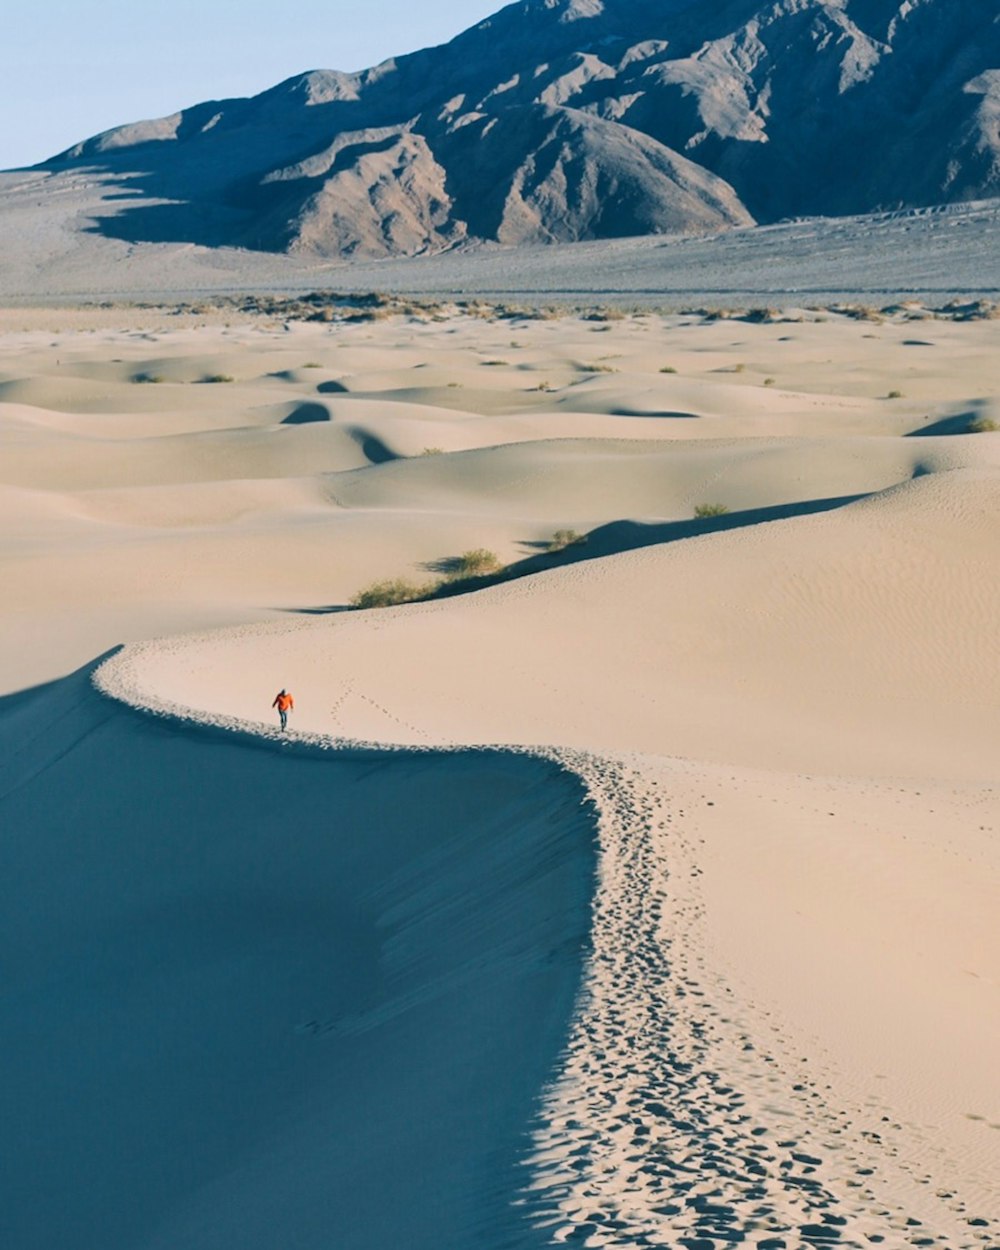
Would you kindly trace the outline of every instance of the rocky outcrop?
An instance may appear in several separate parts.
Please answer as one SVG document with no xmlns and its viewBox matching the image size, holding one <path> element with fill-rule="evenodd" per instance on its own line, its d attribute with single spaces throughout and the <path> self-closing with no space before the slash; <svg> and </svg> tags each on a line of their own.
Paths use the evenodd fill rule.
<svg viewBox="0 0 1000 1250">
<path fill-rule="evenodd" d="M 1000 16 L 992 0 L 665 0 L 522 0 L 446 44 L 353 75 L 322 70 L 298 76 L 253 99 L 206 103 L 159 121 L 132 124 L 85 141 L 46 164 L 52 170 L 85 165 L 124 178 L 136 200 L 99 224 L 104 232 L 125 238 L 224 243 L 332 257 L 410 255 L 479 240 L 516 244 L 662 233 L 704 232 L 801 215 L 858 213 L 1000 195 Z"/>
</svg>

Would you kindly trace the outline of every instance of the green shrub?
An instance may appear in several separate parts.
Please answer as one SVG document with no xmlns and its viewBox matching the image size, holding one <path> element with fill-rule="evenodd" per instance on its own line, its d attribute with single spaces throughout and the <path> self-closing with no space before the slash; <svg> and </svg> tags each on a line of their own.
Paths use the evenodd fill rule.
<svg viewBox="0 0 1000 1250">
<path fill-rule="evenodd" d="M 160 375 L 145 373 L 138 373 L 132 379 L 133 383 L 138 384 L 159 384 L 164 382 L 164 378 Z"/>
<path fill-rule="evenodd" d="M 202 381 L 206 384 L 227 384 L 236 381 L 232 375 L 217 374 L 205 377 Z"/>
<path fill-rule="evenodd" d="M 981 416 L 970 421 L 967 429 L 969 433 L 978 433 L 995 432 L 1000 431 L 1000 422 L 992 418 Z"/>
<path fill-rule="evenodd" d="M 505 367 L 509 365 L 508 361 L 500 359 L 496 359 L 492 360 L 487 360 L 482 362 L 484 367 Z"/>
<path fill-rule="evenodd" d="M 899 390 L 889 390 L 887 397 L 890 400 L 899 399 L 903 397 L 903 392 Z"/>
<path fill-rule="evenodd" d="M 677 374 L 678 371 L 675 367 L 667 365 L 660 368 L 659 372 L 662 374 Z"/>
<path fill-rule="evenodd" d="M 467 551 L 449 564 L 448 574 L 451 579 L 458 580 L 489 575 L 500 571 L 503 567 L 497 555 L 491 551 L 482 548 Z"/>
<path fill-rule="evenodd" d="M 770 387 L 775 385 L 776 381 L 775 377 L 768 377 L 764 379 L 763 384 L 766 387 Z"/>
<path fill-rule="evenodd" d="M 695 519 L 705 519 L 718 517 L 728 514 L 729 508 L 725 505 L 717 503 L 700 504 L 695 507 L 694 512 Z"/>
<path fill-rule="evenodd" d="M 555 532 L 549 542 L 546 549 L 550 553 L 560 552 L 572 546 L 581 545 L 587 543 L 587 537 L 572 529 L 560 529 Z"/>
<path fill-rule="evenodd" d="M 393 579 L 374 583 L 358 593 L 351 599 L 351 606 L 357 609 L 369 609 L 393 606 L 412 602 L 426 596 L 434 588 L 426 585 L 418 585 L 403 579 Z"/>
</svg>

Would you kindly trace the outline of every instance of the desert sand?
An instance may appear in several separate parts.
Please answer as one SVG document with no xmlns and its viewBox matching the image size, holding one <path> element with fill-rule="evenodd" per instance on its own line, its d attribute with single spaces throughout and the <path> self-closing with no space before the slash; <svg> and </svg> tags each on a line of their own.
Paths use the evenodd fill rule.
<svg viewBox="0 0 1000 1250">
<path fill-rule="evenodd" d="M 678 314 L 506 315 L 445 305 L 326 323 L 217 310 L 10 310 L 0 316 L 0 558 L 8 591 L 0 617 L 7 937 L 28 960 L 4 1032 L 18 1079 L 7 1120 L 34 1139 L 6 1209 L 19 1246 L 539 1246 L 952 1246 L 980 1250 L 1000 1244 L 1000 860 L 997 758 L 1000 745 L 1000 388 L 997 319 L 935 316 L 916 303 L 881 312 L 791 309 L 754 318 Z M 380 580 L 432 583 L 475 549 L 491 551 L 510 576 L 432 601 L 350 612 L 351 597 Z M 269 702 L 282 685 L 296 694 L 291 735 L 278 735 Z M 75 1179 L 48 1215 L 54 1171 Z M 102 1121 L 116 1145 L 82 1149 Z M 45 1073 L 83 1074 L 68 1092 Z M 550 552 L 558 530 L 585 540 Z"/>
</svg>

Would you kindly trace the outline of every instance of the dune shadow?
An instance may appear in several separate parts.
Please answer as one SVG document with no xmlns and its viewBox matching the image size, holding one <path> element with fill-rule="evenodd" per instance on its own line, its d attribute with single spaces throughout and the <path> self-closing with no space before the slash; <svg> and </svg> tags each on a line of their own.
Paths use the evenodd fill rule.
<svg viewBox="0 0 1000 1250">
<path fill-rule="evenodd" d="M 947 436 L 967 434 L 973 432 L 970 427 L 977 418 L 978 414 L 974 411 L 967 411 L 946 417 L 908 432 L 904 437 L 913 438 Z"/>
<path fill-rule="evenodd" d="M 419 1250 L 476 1245 L 479 1226 L 497 1230 L 495 1244 L 542 1249 L 547 1237 L 523 1237 L 524 1211 L 516 1206 L 541 1090 L 558 1074 L 584 974 L 597 869 L 594 819 L 581 781 L 555 761 L 498 752 L 336 751 L 140 713 L 93 690 L 90 666 L 66 679 L 0 701 L 0 905 L 7 962 L 0 1013 L 4 1042 L 5 1246 L 127 1250 L 157 1238 L 195 1250 L 261 1245 L 258 1232 L 281 1211 L 281 1244 L 312 1250 L 399 1245 Z M 359 1123 L 370 1136 L 357 1147 Z"/>
<path fill-rule="evenodd" d="M 319 616 L 327 616 L 347 612 L 352 610 L 349 605 L 341 604 L 296 608 L 290 608 L 278 607 L 273 610 L 290 615 Z"/>
<path fill-rule="evenodd" d="M 707 535 L 836 510 L 865 498 L 865 493 L 770 506 L 710 517 L 679 521 L 647 522 L 628 520 L 614 521 L 590 531 L 583 542 L 578 542 L 558 551 L 543 550 L 509 566 L 503 575 L 491 580 L 525 576 L 541 571 L 617 554 L 649 546 L 663 545 Z M 537 547 L 543 544 L 526 544 Z"/>
<path fill-rule="evenodd" d="M 331 421 L 330 413 L 323 405 L 312 402 L 305 402 L 300 404 L 287 416 L 280 422 L 284 426 L 295 426 L 327 422 Z"/>
<path fill-rule="evenodd" d="M 675 420 L 701 420 L 699 414 L 685 411 L 651 411 L 641 410 L 624 406 L 616 406 L 608 411 L 608 415 L 618 417 L 634 418 L 656 420 L 662 419 Z"/>
<path fill-rule="evenodd" d="M 400 458 L 393 452 L 379 439 L 373 435 L 367 434 L 356 434 L 355 439 L 370 465 L 378 465 L 394 461 Z"/>
<path fill-rule="evenodd" d="M 666 522 L 614 521 L 594 529 L 577 541 L 559 551 L 549 551 L 548 544 L 527 541 L 523 546 L 538 552 L 505 567 L 498 572 L 462 578 L 450 577 L 420 597 L 425 601 L 452 597 L 566 566 L 652 546 L 663 545 L 698 537 L 837 510 L 868 497 L 868 492 L 850 495 L 757 508 L 715 517 Z M 289 613 L 303 615 L 327 615 L 352 610 L 347 604 L 325 607 L 278 609 Z M 448 557 L 426 563 L 425 568 L 448 575 L 453 573 L 458 561 Z"/>
<path fill-rule="evenodd" d="M 340 382 L 333 380 L 320 383 L 316 389 L 318 394 L 345 394 L 349 393 L 348 388 Z"/>
</svg>

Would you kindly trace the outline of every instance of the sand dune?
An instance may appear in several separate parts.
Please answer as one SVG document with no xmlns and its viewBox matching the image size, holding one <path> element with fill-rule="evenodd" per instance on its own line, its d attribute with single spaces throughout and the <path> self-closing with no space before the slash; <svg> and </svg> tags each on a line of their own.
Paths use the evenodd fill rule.
<svg viewBox="0 0 1000 1250">
<path fill-rule="evenodd" d="M 997 760 L 1000 475 L 994 321 L 941 321 L 910 307 L 874 320 L 827 312 L 753 323 L 688 316 L 513 321 L 446 312 L 348 324 L 182 324 L 142 309 L 130 325 L 16 330 L 0 339 L 0 557 L 7 581 L 0 685 L 11 691 L 53 678 L 124 640 L 91 689 L 86 672 L 2 701 L 0 796 L 8 858 L 4 913 L 21 1007 L 2 1022 L 12 1072 L 4 1118 L 26 1142 L 6 1213 L 19 1246 L 384 1245 L 798 1246 L 992 1247 L 998 1233 Z M 383 578 L 435 579 L 459 554 L 483 546 L 519 576 L 471 594 L 372 612 L 342 611 L 358 589 Z M 291 736 L 278 740 L 269 702 L 282 684 L 297 695 Z M 551 554 L 547 545 L 565 527 L 588 541 Z M 54 1160 L 62 1201 L 46 1201 Z"/>
<path fill-rule="evenodd" d="M 485 1236 L 519 1246 L 542 1245 L 509 1201 L 520 1185 L 518 1158 L 538 1097 L 562 1044 L 580 975 L 594 860 L 575 779 L 542 762 L 491 755 L 419 758 L 363 752 L 331 762 L 263 755 L 254 746 L 162 728 L 98 699 L 81 673 L 36 694 L 0 701 L 0 799 L 5 863 L 1 929 L 10 960 L 1 1028 L 6 1076 L 0 1096 L 5 1135 L 19 1144 L 3 1175 L 5 1237 L 17 1247 L 118 1247 L 319 1245 L 461 1247 Z M 423 1192 L 431 1186 L 436 1215 L 428 1220 Z M 65 795 L 74 794 L 72 822 L 66 822 Z"/>
</svg>

